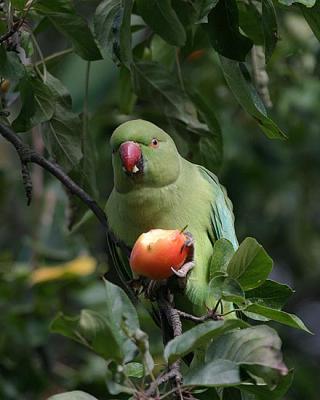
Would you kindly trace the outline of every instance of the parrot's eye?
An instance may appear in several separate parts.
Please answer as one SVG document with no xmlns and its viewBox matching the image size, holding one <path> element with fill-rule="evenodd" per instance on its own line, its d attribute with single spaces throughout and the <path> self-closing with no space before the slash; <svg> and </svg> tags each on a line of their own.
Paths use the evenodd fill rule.
<svg viewBox="0 0 320 400">
<path fill-rule="evenodd" d="M 150 145 L 151 147 L 156 148 L 159 146 L 159 142 L 158 139 L 154 138 L 153 138 Z"/>
</svg>

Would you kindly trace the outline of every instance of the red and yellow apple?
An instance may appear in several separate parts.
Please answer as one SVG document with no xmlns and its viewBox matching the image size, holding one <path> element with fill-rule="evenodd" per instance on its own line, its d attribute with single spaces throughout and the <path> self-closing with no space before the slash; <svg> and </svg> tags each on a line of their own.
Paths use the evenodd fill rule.
<svg viewBox="0 0 320 400">
<path fill-rule="evenodd" d="M 173 230 L 153 229 L 139 236 L 132 250 L 130 258 L 130 265 L 134 273 L 154 280 L 165 279 L 174 274 L 171 268 L 177 270 L 184 264 L 187 257 L 189 249 L 184 245 L 187 238 L 181 230 Z"/>
</svg>

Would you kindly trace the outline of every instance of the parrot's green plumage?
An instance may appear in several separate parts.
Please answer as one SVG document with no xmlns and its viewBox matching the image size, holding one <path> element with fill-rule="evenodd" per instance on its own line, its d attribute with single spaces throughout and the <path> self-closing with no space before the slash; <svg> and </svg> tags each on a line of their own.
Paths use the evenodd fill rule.
<svg viewBox="0 0 320 400">
<path fill-rule="evenodd" d="M 234 220 L 231 203 L 215 175 L 203 167 L 192 163 L 180 156 L 171 137 L 157 126 L 144 120 L 133 120 L 120 125 L 114 132 L 110 141 L 113 152 L 114 188 L 107 202 L 106 211 L 110 227 L 114 235 L 128 246 L 132 247 L 139 235 L 154 228 L 171 229 L 181 229 L 187 225 L 195 240 L 195 266 L 189 274 L 186 289 L 186 295 L 192 303 L 198 306 L 205 306 L 207 297 L 208 268 L 215 240 L 222 238 L 228 239 L 236 249 L 238 244 L 234 228 Z M 143 169 L 137 173 L 128 174 L 124 170 L 119 152 L 120 145 L 128 141 L 136 143 L 141 148 Z M 113 243 L 109 239 L 109 244 L 114 263 L 125 280 L 129 280 L 131 276 L 127 256 Z M 157 147 L 151 146 L 155 138 L 157 142 Z"/>
</svg>

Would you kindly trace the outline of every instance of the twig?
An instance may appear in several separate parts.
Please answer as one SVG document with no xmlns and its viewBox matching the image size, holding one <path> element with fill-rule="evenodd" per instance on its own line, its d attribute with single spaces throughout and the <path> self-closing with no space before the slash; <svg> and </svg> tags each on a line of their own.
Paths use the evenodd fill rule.
<svg viewBox="0 0 320 400">
<path fill-rule="evenodd" d="M 9 126 L 0 123 L 0 134 L 14 146 L 19 156 L 25 176 L 26 192 L 29 205 L 31 200 L 30 185 L 31 180 L 27 165 L 30 163 L 34 163 L 39 165 L 49 172 L 54 176 L 74 195 L 80 198 L 93 212 L 109 234 L 109 227 L 106 215 L 102 209 L 91 196 L 75 183 L 63 170 L 59 165 L 52 161 L 47 160 L 32 149 L 26 144 L 22 142 L 15 132 L 13 132 Z"/>
<path fill-rule="evenodd" d="M 268 85 L 269 81 L 269 77 L 266 70 L 265 58 L 265 54 L 262 46 L 254 45 L 251 52 L 251 60 L 254 80 L 256 88 L 264 104 L 268 108 L 272 108 L 272 103 L 269 91 Z"/>
<path fill-rule="evenodd" d="M 7 40 L 19 30 L 21 26 L 19 23 L 15 23 L 12 28 L 6 33 L 1 36 L 0 37 L 0 44 Z"/>
<path fill-rule="evenodd" d="M 175 371 L 171 369 L 167 372 L 159 375 L 154 382 L 151 383 L 149 387 L 145 392 L 146 396 L 150 397 L 151 396 L 156 392 L 156 388 L 161 385 L 167 382 L 176 376 L 176 371 Z"/>
<path fill-rule="evenodd" d="M 245 311 L 245 309 L 239 309 L 241 308 L 237 309 L 236 308 L 234 309 L 229 311 L 223 314 L 221 314 L 221 317 L 224 317 L 234 312 Z"/>
<path fill-rule="evenodd" d="M 182 74 L 180 63 L 179 54 L 179 50 L 177 47 L 175 50 L 175 58 L 177 70 L 177 73 L 179 81 L 181 88 L 184 92 L 185 89 Z"/>
<path fill-rule="evenodd" d="M 69 54 L 73 52 L 73 48 L 69 48 L 52 54 L 51 55 L 46 57 L 42 60 L 40 60 L 34 63 L 34 66 L 38 66 L 42 64 L 43 62 L 47 63 L 55 59 L 56 58 L 61 57 L 61 56 Z"/>
<path fill-rule="evenodd" d="M 0 44 L 6 41 L 17 32 L 18 32 L 24 23 L 28 13 L 34 1 L 33 0 L 28 2 L 25 9 L 24 8 L 23 16 L 10 27 L 9 31 L 1 36 L 0 37 Z"/>
<path fill-rule="evenodd" d="M 195 316 L 191 314 L 178 310 L 176 310 L 180 317 L 180 318 L 191 321 L 197 323 L 201 323 L 210 320 L 220 320 L 221 318 L 222 317 L 218 314 L 217 314 L 215 310 L 209 310 L 208 313 L 200 317 Z"/>
</svg>

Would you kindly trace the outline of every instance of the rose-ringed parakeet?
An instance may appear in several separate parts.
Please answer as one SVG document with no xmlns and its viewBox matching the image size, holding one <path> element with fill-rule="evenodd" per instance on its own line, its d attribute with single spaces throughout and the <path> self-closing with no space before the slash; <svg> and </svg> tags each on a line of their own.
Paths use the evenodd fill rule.
<svg viewBox="0 0 320 400">
<path fill-rule="evenodd" d="M 131 249 L 140 234 L 155 228 L 168 229 L 182 229 L 185 225 L 194 238 L 194 266 L 188 275 L 185 290 L 186 297 L 199 308 L 203 308 L 207 304 L 208 288 L 208 270 L 214 242 L 222 237 L 228 239 L 236 250 L 238 244 L 234 228 L 234 220 L 231 203 L 215 175 L 204 167 L 192 163 L 183 158 L 178 152 L 174 142 L 168 134 L 152 123 L 142 120 L 133 120 L 122 124 L 113 132 L 110 142 L 113 154 L 114 188 L 105 207 L 111 230 L 115 238 Z M 118 272 L 124 281 L 132 280 L 132 275 L 128 261 L 128 255 L 109 238 L 109 249 Z"/>
</svg>

